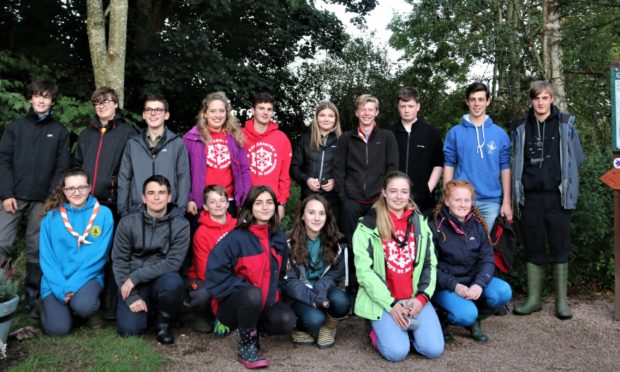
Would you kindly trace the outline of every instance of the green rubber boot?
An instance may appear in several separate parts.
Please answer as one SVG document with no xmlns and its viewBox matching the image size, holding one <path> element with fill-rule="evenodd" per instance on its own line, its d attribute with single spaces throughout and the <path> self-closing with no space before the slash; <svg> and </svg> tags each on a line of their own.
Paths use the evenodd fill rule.
<svg viewBox="0 0 620 372">
<path fill-rule="evenodd" d="M 567 302 L 567 293 L 568 271 L 568 263 L 553 264 L 553 278 L 555 297 L 555 314 L 557 318 L 564 320 L 572 318 L 572 312 Z"/>
<path fill-rule="evenodd" d="M 541 302 L 542 289 L 544 278 L 544 270 L 541 266 L 528 262 L 526 266 L 527 271 L 528 295 L 526 302 L 514 308 L 513 313 L 517 315 L 526 315 L 543 310 L 542 309 Z"/>
<path fill-rule="evenodd" d="M 470 327 L 469 328 L 472 338 L 477 342 L 484 343 L 488 342 L 488 337 L 482 330 L 481 326 L 481 322 L 480 320 L 476 320 L 476 322 Z"/>
</svg>

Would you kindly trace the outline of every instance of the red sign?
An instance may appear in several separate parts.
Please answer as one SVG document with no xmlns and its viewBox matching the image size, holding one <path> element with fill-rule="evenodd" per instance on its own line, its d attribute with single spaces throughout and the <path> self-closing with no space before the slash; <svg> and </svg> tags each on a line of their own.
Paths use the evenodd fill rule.
<svg viewBox="0 0 620 372">
<path fill-rule="evenodd" d="M 598 179 L 614 190 L 620 190 L 620 169 L 615 168 L 610 170 Z"/>
</svg>

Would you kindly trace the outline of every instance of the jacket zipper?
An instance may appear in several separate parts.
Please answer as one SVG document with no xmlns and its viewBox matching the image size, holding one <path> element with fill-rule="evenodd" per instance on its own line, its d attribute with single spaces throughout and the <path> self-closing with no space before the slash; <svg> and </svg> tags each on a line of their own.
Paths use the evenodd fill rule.
<svg viewBox="0 0 620 372">
<path fill-rule="evenodd" d="M 410 143 L 410 139 L 411 133 L 409 132 L 407 132 L 408 136 L 407 140 L 406 153 L 406 161 L 405 174 L 409 175 L 409 167 L 408 169 L 409 163 L 409 157 Z"/>
<path fill-rule="evenodd" d="M 98 169 L 100 154 L 102 146 L 103 139 L 107 130 L 105 129 L 107 128 L 101 128 L 100 131 L 100 140 L 98 146 L 96 158 L 95 162 L 95 166 L 93 174 L 93 179 L 91 191 L 91 195 L 95 196 L 97 177 L 98 173 Z"/>
</svg>

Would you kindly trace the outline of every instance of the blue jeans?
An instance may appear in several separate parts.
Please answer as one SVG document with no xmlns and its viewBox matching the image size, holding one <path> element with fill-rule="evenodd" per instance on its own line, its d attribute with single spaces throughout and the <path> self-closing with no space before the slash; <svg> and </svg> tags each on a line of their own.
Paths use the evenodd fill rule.
<svg viewBox="0 0 620 372">
<path fill-rule="evenodd" d="M 100 305 L 99 296 L 102 288 L 97 280 L 92 279 L 76 292 L 68 303 L 60 302 L 52 293 L 42 300 L 43 307 L 41 315 L 41 325 L 46 334 L 53 336 L 63 336 L 69 333 L 73 324 L 73 315 L 83 318 L 87 318 L 91 316 L 98 310 Z"/>
<path fill-rule="evenodd" d="M 290 306 L 297 316 L 297 323 L 296 327 L 298 330 L 310 333 L 316 333 L 325 322 L 328 314 L 331 318 L 338 319 L 345 317 L 348 313 L 350 309 L 350 299 L 344 292 L 344 291 L 336 287 L 331 287 L 328 291 L 327 298 L 331 304 L 328 309 L 317 308 L 299 301 L 294 301 Z"/>
<path fill-rule="evenodd" d="M 183 299 L 183 281 L 178 273 L 174 272 L 170 272 L 164 274 L 150 282 L 137 285 L 136 288 L 141 298 L 147 305 L 149 311 L 157 310 L 167 313 L 171 318 L 175 316 Z M 133 312 L 129 309 L 129 305 L 119 297 L 117 308 L 117 327 L 118 333 L 122 336 L 128 336 L 140 334 L 147 329 L 147 324 L 148 316 L 147 312 Z"/>
<path fill-rule="evenodd" d="M 487 224 L 488 230 L 490 232 L 492 228 L 496 218 L 499 214 L 501 205 L 497 203 L 493 202 L 488 202 L 476 201 L 475 204 L 476 207 L 482 215 L 484 219 Z"/>
<path fill-rule="evenodd" d="M 384 310 L 380 320 L 371 320 L 371 326 L 377 337 L 377 347 L 382 356 L 386 359 L 393 362 L 398 362 L 404 360 L 407 356 L 412 346 L 419 353 L 425 357 L 431 359 L 437 358 L 441 356 L 444 350 L 444 341 L 440 323 L 432 304 L 428 302 L 416 317 L 420 323 L 419 327 L 413 332 L 413 338 L 410 342 L 409 332 L 400 328 L 389 313 Z"/>
<path fill-rule="evenodd" d="M 435 292 L 431 301 L 448 313 L 448 323 L 460 326 L 470 326 L 475 322 L 478 317 L 478 310 L 475 301 L 464 298 L 452 291 L 446 290 L 440 290 Z M 488 306 L 492 308 L 498 308 L 506 304 L 512 297 L 512 291 L 510 285 L 506 282 L 494 276 L 488 284 L 477 301 L 485 301 Z"/>
</svg>

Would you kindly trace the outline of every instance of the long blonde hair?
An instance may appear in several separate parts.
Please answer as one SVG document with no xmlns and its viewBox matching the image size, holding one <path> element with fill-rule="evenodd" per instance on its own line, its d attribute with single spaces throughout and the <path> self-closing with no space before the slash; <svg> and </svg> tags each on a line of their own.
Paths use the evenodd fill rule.
<svg viewBox="0 0 620 372">
<path fill-rule="evenodd" d="M 221 91 L 208 94 L 203 100 L 201 109 L 197 116 L 198 125 L 202 140 L 206 144 L 211 143 L 211 138 L 205 116 L 207 110 L 210 103 L 217 100 L 221 101 L 225 104 L 226 114 L 226 120 L 222 129 L 225 133 L 229 133 L 232 135 L 239 146 L 243 146 L 245 139 L 241 130 L 240 129 L 240 125 L 238 119 L 232 114 L 232 107 L 225 93 Z"/>
<path fill-rule="evenodd" d="M 383 195 L 383 191 L 387 190 L 388 185 L 392 180 L 400 178 L 406 180 L 411 190 L 412 183 L 408 176 L 404 173 L 400 171 L 391 171 L 385 177 L 382 188 L 382 193 L 378 200 L 372 205 L 376 212 L 376 223 L 377 229 L 382 240 L 390 240 L 394 225 L 391 218 L 390 218 L 386 200 Z M 417 211 L 419 210 L 414 201 L 410 198 L 405 210 L 410 210 Z"/>
<path fill-rule="evenodd" d="M 335 120 L 334 127 L 332 130 L 335 134 L 337 139 L 341 136 L 342 132 L 340 121 L 339 113 L 337 107 L 331 102 L 326 101 L 318 104 L 314 112 L 313 119 L 311 125 L 310 142 L 309 149 L 314 151 L 319 150 L 321 145 L 324 145 L 324 142 L 322 141 L 320 129 L 318 123 L 318 115 L 322 110 L 328 109 L 335 113 Z"/>
</svg>

